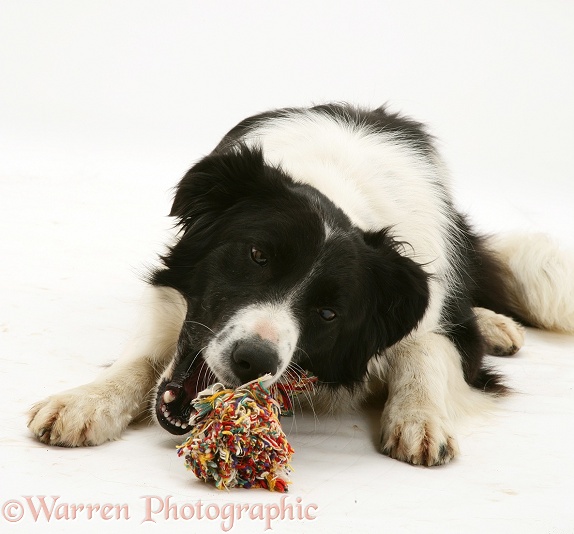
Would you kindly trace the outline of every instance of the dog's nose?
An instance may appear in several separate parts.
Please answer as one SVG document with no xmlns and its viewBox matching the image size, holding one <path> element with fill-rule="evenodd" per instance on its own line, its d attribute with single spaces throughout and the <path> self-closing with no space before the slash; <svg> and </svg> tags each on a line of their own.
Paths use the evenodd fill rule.
<svg viewBox="0 0 574 534">
<path fill-rule="evenodd" d="M 251 340 L 246 340 L 237 343 L 234 348 L 231 359 L 231 367 L 236 376 L 244 383 L 254 380 L 268 373 L 275 374 L 278 368 L 278 356 L 276 351 L 271 344 L 265 341 Z"/>
</svg>

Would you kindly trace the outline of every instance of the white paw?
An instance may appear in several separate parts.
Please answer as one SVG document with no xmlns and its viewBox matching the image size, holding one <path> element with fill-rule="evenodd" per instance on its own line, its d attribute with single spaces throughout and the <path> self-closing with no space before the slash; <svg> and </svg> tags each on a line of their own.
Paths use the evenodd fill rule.
<svg viewBox="0 0 574 534">
<path fill-rule="evenodd" d="M 448 423 L 442 418 L 423 411 L 415 411 L 403 413 L 399 410 L 385 408 L 382 418 L 383 429 L 381 438 L 380 447 L 382 453 L 395 459 L 407 462 L 414 465 L 433 466 L 448 463 L 458 452 L 458 446 Z"/>
<path fill-rule="evenodd" d="M 499 356 L 506 356 L 515 354 L 524 344 L 524 327 L 505 315 L 499 314 L 484 308 L 475 308 L 479 328 L 486 344 L 486 350 L 488 354 Z"/>
<path fill-rule="evenodd" d="M 131 411 L 126 409 L 125 405 L 104 385 L 89 384 L 60 393 L 35 404 L 29 411 L 28 427 L 39 440 L 46 444 L 71 447 L 81 446 L 98 445 L 106 441 L 118 439 L 132 418 Z"/>
</svg>

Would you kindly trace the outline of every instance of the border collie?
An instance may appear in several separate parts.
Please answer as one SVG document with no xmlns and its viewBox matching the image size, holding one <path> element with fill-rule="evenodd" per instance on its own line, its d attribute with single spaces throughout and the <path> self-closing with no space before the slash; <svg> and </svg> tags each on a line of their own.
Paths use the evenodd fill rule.
<svg viewBox="0 0 574 534">
<path fill-rule="evenodd" d="M 44 443 L 63 446 L 95 445 L 118 438 L 127 425 L 150 404 L 159 424 L 174 435 L 189 432 L 190 401 L 208 384 L 217 381 L 233 387 L 269 373 L 269 384 L 304 368 L 318 377 L 317 396 L 330 406 L 382 402 L 380 451 L 384 454 L 414 464 L 431 466 L 446 463 L 457 454 L 454 421 L 506 390 L 499 376 L 483 364 L 484 354 L 509 355 L 519 350 L 524 338 L 521 324 L 574 332 L 574 263 L 544 236 L 489 238 L 477 235 L 453 204 L 446 168 L 423 125 L 381 108 L 369 110 L 338 103 L 301 109 L 281 109 L 250 117 L 229 131 L 211 153 L 196 163 L 178 184 L 171 212 L 179 228 L 175 240 L 162 257 L 162 265 L 151 273 L 143 320 L 126 354 L 92 383 L 52 396 L 32 407 L 28 427 Z"/>
</svg>

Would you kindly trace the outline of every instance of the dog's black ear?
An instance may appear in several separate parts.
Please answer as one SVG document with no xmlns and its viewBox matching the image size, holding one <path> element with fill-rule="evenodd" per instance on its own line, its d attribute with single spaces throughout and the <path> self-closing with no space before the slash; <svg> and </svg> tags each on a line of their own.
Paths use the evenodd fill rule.
<svg viewBox="0 0 574 534">
<path fill-rule="evenodd" d="M 364 239 L 368 249 L 366 261 L 367 276 L 371 278 L 372 285 L 375 289 L 369 297 L 371 308 L 373 312 L 371 319 L 373 337 L 378 338 L 378 351 L 392 345 L 407 335 L 410 331 L 416 327 L 426 311 L 429 301 L 428 275 L 419 264 L 401 253 L 402 245 L 393 240 L 388 229 L 377 232 L 365 232 Z"/>
<path fill-rule="evenodd" d="M 244 212 L 257 212 L 257 208 L 266 204 L 286 187 L 277 184 L 282 182 L 279 169 L 265 165 L 261 149 L 237 145 L 234 149 L 224 152 L 215 151 L 201 160 L 190 169 L 177 186 L 175 196 L 170 215 L 177 219 L 177 226 L 183 230 L 176 243 L 169 248 L 167 254 L 160 256 L 166 269 L 156 269 L 150 278 L 154 284 L 171 286 L 185 293 L 185 288 L 178 285 L 190 280 L 198 263 L 213 246 L 219 243 L 229 226 L 235 222 L 237 213 Z"/>
<path fill-rule="evenodd" d="M 232 151 L 225 153 L 215 152 L 205 157 L 192 167 L 178 184 L 170 215 L 178 219 L 178 224 L 186 233 L 192 231 L 198 237 L 220 219 L 221 215 L 242 200 L 252 195 L 260 196 L 264 194 L 269 168 L 265 166 L 261 150 L 239 145 Z"/>
</svg>

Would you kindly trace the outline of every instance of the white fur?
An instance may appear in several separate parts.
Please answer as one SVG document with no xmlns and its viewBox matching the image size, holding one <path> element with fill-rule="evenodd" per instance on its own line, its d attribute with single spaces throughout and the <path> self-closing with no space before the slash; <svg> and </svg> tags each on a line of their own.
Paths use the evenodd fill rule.
<svg viewBox="0 0 574 534">
<path fill-rule="evenodd" d="M 147 291 L 142 303 L 142 316 L 132 340 L 127 346 L 122 356 L 93 382 L 52 396 L 36 404 L 31 408 L 28 427 L 42 441 L 49 444 L 67 446 L 97 445 L 109 440 L 117 440 L 128 424 L 147 407 L 148 397 L 155 387 L 159 374 L 173 358 L 177 341 L 186 312 L 186 303 L 179 293 L 173 289 L 150 287 Z"/>
<path fill-rule="evenodd" d="M 454 434 L 456 424 L 464 417 L 492 410 L 492 398 L 470 388 L 463 378 L 460 355 L 452 342 L 442 334 L 430 333 L 422 336 L 408 339 L 394 346 L 385 356 L 384 368 L 378 373 L 383 376 L 388 388 L 388 398 L 383 411 L 381 421 L 382 425 L 381 450 L 394 458 L 418 465 L 434 465 L 446 463 L 459 452 Z"/>
<path fill-rule="evenodd" d="M 566 332 L 574 332 L 574 252 L 563 250 L 548 236 L 541 234 L 511 234 L 491 238 L 489 244 L 498 255 L 508 270 L 507 286 L 511 294 L 513 306 L 518 313 L 534 325 L 545 329 Z"/>
</svg>

